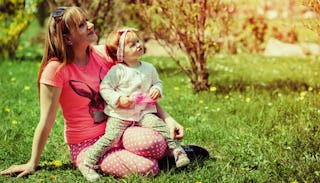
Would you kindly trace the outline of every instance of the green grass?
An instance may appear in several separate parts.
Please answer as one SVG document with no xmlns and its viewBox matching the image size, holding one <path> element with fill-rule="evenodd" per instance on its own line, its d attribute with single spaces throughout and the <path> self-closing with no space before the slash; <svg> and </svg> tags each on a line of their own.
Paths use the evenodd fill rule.
<svg viewBox="0 0 320 183">
<path fill-rule="evenodd" d="M 123 179 L 115 179 L 109 176 L 104 176 L 101 182 L 201 182 L 205 183 L 220 182 L 232 183 L 237 182 L 320 182 L 320 128 L 319 124 L 320 108 L 320 61 L 318 57 L 299 58 L 268 58 L 258 55 L 239 55 L 237 56 L 217 56 L 209 61 L 210 80 L 212 84 L 212 91 L 194 94 L 188 79 L 175 66 L 171 60 L 165 57 L 145 57 L 144 60 L 154 63 L 160 72 L 160 76 L 164 83 L 164 97 L 160 102 L 164 109 L 185 127 L 185 137 L 181 144 L 197 144 L 207 148 L 211 154 L 211 158 L 202 164 L 194 163 L 184 171 L 166 170 L 161 171 L 159 175 L 153 178 L 146 178 L 134 176 Z M 0 104 L 0 170 L 13 164 L 26 162 L 30 156 L 33 133 L 39 118 L 39 108 L 37 98 L 36 78 L 40 63 L 34 62 L 8 62 L 0 62 Z M 60 111 L 56 123 L 42 156 L 39 170 L 27 178 L 18 179 L 13 176 L 0 176 L 0 182 L 85 182 L 79 171 L 74 169 L 70 165 L 69 154 L 63 138 L 63 121 Z M 62 161 L 62 166 L 54 166 L 54 160 Z"/>
</svg>

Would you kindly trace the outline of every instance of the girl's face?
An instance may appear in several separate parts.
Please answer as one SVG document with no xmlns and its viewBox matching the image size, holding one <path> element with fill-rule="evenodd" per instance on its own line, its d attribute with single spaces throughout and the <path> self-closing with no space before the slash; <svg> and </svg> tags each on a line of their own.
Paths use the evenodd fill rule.
<svg viewBox="0 0 320 183">
<path fill-rule="evenodd" d="M 130 63 L 135 63 L 139 62 L 139 59 L 144 52 L 142 44 L 141 44 L 139 39 L 135 33 L 133 32 L 128 32 L 126 36 L 124 50 L 124 62 L 130 65 Z"/>
<path fill-rule="evenodd" d="M 70 41 L 71 39 L 72 46 L 77 47 L 81 45 L 82 45 L 86 46 L 95 42 L 99 39 L 98 38 L 94 30 L 94 24 L 93 24 L 86 19 L 83 19 L 79 24 L 76 30 L 72 31 L 70 37 Z"/>
</svg>

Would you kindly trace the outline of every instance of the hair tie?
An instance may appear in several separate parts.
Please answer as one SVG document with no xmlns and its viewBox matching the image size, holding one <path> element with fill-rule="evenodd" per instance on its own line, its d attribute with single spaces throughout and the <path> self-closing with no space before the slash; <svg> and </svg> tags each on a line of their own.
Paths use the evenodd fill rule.
<svg viewBox="0 0 320 183">
<path fill-rule="evenodd" d="M 120 33 L 122 33 L 120 37 L 119 42 L 117 53 L 117 56 L 118 62 L 123 62 L 124 60 L 124 45 L 127 32 L 132 31 L 137 31 L 137 29 L 133 28 L 124 28 L 126 29 L 121 29 L 117 31 Z"/>
</svg>

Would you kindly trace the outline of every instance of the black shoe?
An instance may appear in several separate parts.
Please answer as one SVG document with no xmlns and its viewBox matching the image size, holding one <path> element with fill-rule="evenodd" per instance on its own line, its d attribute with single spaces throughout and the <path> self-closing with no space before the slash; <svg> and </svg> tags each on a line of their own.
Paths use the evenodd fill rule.
<svg viewBox="0 0 320 183">
<path fill-rule="evenodd" d="M 208 151 L 204 148 L 196 145 L 186 145 L 182 147 L 190 160 L 191 163 L 196 162 L 202 162 L 205 160 L 209 159 L 210 155 Z M 161 170 L 168 170 L 172 168 L 176 167 L 174 157 L 171 155 L 167 155 L 158 161 L 160 171 Z"/>
<path fill-rule="evenodd" d="M 204 148 L 196 145 L 185 145 L 187 146 L 182 146 L 182 147 L 185 151 L 187 154 L 187 155 L 191 162 L 196 161 L 203 161 L 207 159 L 209 159 L 210 155 L 208 151 Z"/>
</svg>

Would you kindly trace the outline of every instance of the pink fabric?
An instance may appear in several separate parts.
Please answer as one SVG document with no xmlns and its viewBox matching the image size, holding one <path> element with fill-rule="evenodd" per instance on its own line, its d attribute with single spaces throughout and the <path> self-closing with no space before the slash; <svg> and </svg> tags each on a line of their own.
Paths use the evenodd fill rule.
<svg viewBox="0 0 320 183">
<path fill-rule="evenodd" d="M 50 61 L 43 71 L 40 81 L 40 83 L 62 88 L 62 92 L 59 101 L 66 125 L 65 126 L 65 134 L 67 143 L 74 144 L 80 143 L 87 139 L 91 139 L 103 134 L 105 130 L 105 123 L 94 123 L 97 122 L 101 122 L 105 121 L 103 118 L 104 101 L 99 93 L 100 86 L 100 82 L 107 72 L 114 64 L 113 62 L 101 54 L 96 47 L 92 49 L 87 65 L 83 66 L 78 66 L 72 63 L 62 67 L 58 73 L 56 73 L 57 69 L 60 65 L 60 62 L 56 61 Z M 106 47 L 102 47 L 98 49 L 105 48 Z"/>
<path fill-rule="evenodd" d="M 123 146 L 126 149 L 138 155 L 151 157 L 157 159 L 159 159 L 163 157 L 167 150 L 167 144 L 163 137 L 157 132 L 148 128 L 136 127 L 130 127 L 124 132 L 122 140 Z"/>
<path fill-rule="evenodd" d="M 147 176 L 151 176 L 156 175 L 159 171 L 158 163 L 156 159 L 153 158 L 140 156 L 133 153 L 125 149 L 120 148 L 118 147 L 119 148 L 114 148 L 101 158 L 99 162 L 100 168 L 102 172 L 121 178 L 134 174 L 138 173 L 139 174 Z M 85 148 L 80 152 L 76 161 L 76 165 L 83 161 L 84 156 L 89 147 Z"/>
<path fill-rule="evenodd" d="M 156 104 L 157 102 L 157 101 L 151 98 L 148 94 L 144 93 L 140 92 L 142 93 L 139 93 L 134 96 L 135 100 L 135 103 L 138 105 L 152 104 Z"/>
<path fill-rule="evenodd" d="M 140 156 L 133 153 L 127 150 L 123 149 L 114 149 L 103 159 L 100 165 L 103 172 L 107 174 L 111 174 L 117 177 L 121 178 L 129 175 L 138 173 L 142 175 L 148 176 L 152 176 L 157 174 L 159 171 L 158 163 L 157 160 L 152 158 Z"/>
<path fill-rule="evenodd" d="M 149 176 L 156 175 L 159 170 L 158 164 L 156 159 L 163 157 L 166 153 L 167 149 L 167 145 L 164 138 L 157 132 L 153 130 L 148 128 L 136 127 L 129 127 L 123 135 L 123 148 L 120 144 L 116 147 L 111 150 L 101 158 L 99 162 L 101 170 L 105 173 L 113 175 L 117 177 L 122 177 L 136 173 L 143 175 Z M 85 141 L 79 144 L 69 144 L 70 152 L 73 161 L 75 166 L 77 167 L 79 163 L 83 161 L 83 158 L 86 151 L 91 145 L 99 139 L 99 136 L 97 138 Z"/>
</svg>

